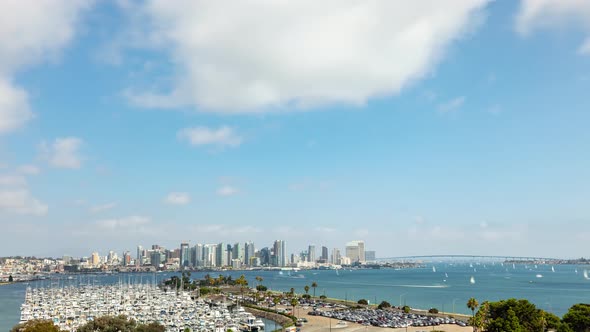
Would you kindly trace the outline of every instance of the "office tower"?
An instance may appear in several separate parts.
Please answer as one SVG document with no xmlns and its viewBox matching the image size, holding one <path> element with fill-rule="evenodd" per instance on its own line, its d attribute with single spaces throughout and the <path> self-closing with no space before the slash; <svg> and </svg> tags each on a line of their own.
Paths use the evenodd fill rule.
<svg viewBox="0 0 590 332">
<path fill-rule="evenodd" d="M 260 265 L 265 266 L 267 266 L 271 264 L 271 251 L 268 247 L 264 247 L 258 252 L 258 256 L 260 259 Z"/>
<path fill-rule="evenodd" d="M 125 266 L 126 266 L 130 265 L 131 261 L 131 256 L 129 251 L 125 251 L 123 254 L 123 261 L 122 265 Z"/>
<path fill-rule="evenodd" d="M 333 248 L 332 252 L 331 261 L 332 264 L 341 264 L 341 257 L 340 250 L 337 248 Z"/>
<path fill-rule="evenodd" d="M 328 248 L 324 246 L 323 245 L 321 251 L 322 249 L 321 259 L 324 263 L 328 262 Z"/>
<path fill-rule="evenodd" d="M 181 243 L 180 248 L 180 266 L 182 267 L 186 267 L 190 266 L 191 261 L 190 256 L 189 244 L 187 243 Z"/>
<path fill-rule="evenodd" d="M 216 266 L 221 267 L 225 266 L 229 266 L 230 264 L 228 260 L 227 249 L 228 248 L 227 244 L 221 243 L 217 245 L 216 250 Z"/>
<path fill-rule="evenodd" d="M 245 260 L 245 264 L 250 265 L 250 261 L 253 257 L 254 259 L 255 248 L 253 242 L 249 241 L 251 242 L 246 242 L 244 248 L 245 255 L 244 256 Z"/>
<path fill-rule="evenodd" d="M 374 251 L 365 251 L 365 258 L 366 262 L 376 262 L 376 252 Z"/>
<path fill-rule="evenodd" d="M 353 263 L 357 262 L 359 263 L 363 263 L 366 261 L 365 258 L 365 250 L 364 241 L 360 241 L 356 240 L 358 241 L 352 241 L 347 243 L 346 246 L 346 257 L 350 258 L 351 262 Z"/>
<path fill-rule="evenodd" d="M 243 244 L 239 243 L 235 243 L 233 247 L 232 248 L 232 259 L 238 259 L 243 263 L 244 263 L 245 257 L 245 249 Z"/>
<path fill-rule="evenodd" d="M 315 245 L 309 245 L 308 248 L 308 261 L 311 262 L 315 262 L 316 260 L 316 254 Z"/>
<path fill-rule="evenodd" d="M 90 262 L 91 266 L 95 267 L 99 265 L 100 263 L 100 257 L 98 253 L 97 252 L 93 252 L 91 256 L 91 260 Z"/>
<path fill-rule="evenodd" d="M 274 262 L 273 262 L 275 266 L 283 267 L 287 265 L 286 243 L 286 241 L 282 240 L 275 240 L 274 244 L 273 245 L 274 258 Z"/>
<path fill-rule="evenodd" d="M 139 246 L 137 246 L 136 264 L 138 266 L 144 265 L 143 264 L 143 248 L 140 244 Z"/>
<path fill-rule="evenodd" d="M 152 250 L 150 256 L 151 265 L 158 269 L 163 262 L 162 255 L 162 253 L 158 250 Z"/>
</svg>

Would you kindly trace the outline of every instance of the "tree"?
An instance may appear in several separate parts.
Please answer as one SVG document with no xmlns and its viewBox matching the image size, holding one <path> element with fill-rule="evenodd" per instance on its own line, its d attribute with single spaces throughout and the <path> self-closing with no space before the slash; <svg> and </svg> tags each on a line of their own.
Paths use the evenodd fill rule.
<svg viewBox="0 0 590 332">
<path fill-rule="evenodd" d="M 165 327 L 155 322 L 147 324 L 139 324 L 134 320 L 129 320 L 125 315 L 120 315 L 118 316 L 106 316 L 100 317 L 84 325 L 77 329 L 78 332 L 165 332 Z"/>
<path fill-rule="evenodd" d="M 438 314 L 439 312 L 440 311 L 436 308 L 430 308 L 428 311 L 429 313 L 434 314 Z"/>
<path fill-rule="evenodd" d="M 24 323 L 19 324 L 13 327 L 9 332 L 61 332 L 62 330 L 55 326 L 51 320 L 31 320 Z"/>
<path fill-rule="evenodd" d="M 402 307 L 402 311 L 405 313 L 409 313 L 411 309 L 410 308 L 409 306 L 405 305 Z"/>
<path fill-rule="evenodd" d="M 255 278 L 259 285 L 261 285 L 263 280 L 264 279 L 260 276 L 256 276 Z"/>
<path fill-rule="evenodd" d="M 386 309 L 391 307 L 391 304 L 390 303 L 386 301 L 382 301 L 378 306 L 378 309 Z"/>
<path fill-rule="evenodd" d="M 361 299 L 356 302 L 359 304 L 364 305 L 368 305 L 368 301 L 365 299 Z"/>
<path fill-rule="evenodd" d="M 481 323 L 486 332 L 509 332 L 514 331 L 518 332 L 525 331 L 540 331 L 549 326 L 557 324 L 554 316 L 536 308 L 533 304 L 526 300 L 509 299 L 496 302 L 485 303 L 485 310 L 484 306 L 473 319 L 472 323 Z"/>
<path fill-rule="evenodd" d="M 13 276 L 11 275 L 9 275 L 8 282 L 11 282 L 11 284 L 14 280 Z"/>
<path fill-rule="evenodd" d="M 272 300 L 275 305 L 275 311 L 277 311 L 276 308 L 276 306 L 280 303 L 281 299 L 277 296 L 272 299 L 274 300 Z"/>
<path fill-rule="evenodd" d="M 244 288 L 248 285 L 248 281 L 246 280 L 244 275 L 243 274 L 236 280 L 236 284 L 240 286 L 240 290 L 242 299 L 243 301 L 243 292 Z"/>
<path fill-rule="evenodd" d="M 290 288 L 290 296 L 294 296 L 295 290 L 294 288 Z"/>
<path fill-rule="evenodd" d="M 295 308 L 298 304 L 298 300 L 296 298 L 292 298 L 290 302 L 290 303 L 293 308 L 293 310 L 292 315 L 295 316 Z"/>
<path fill-rule="evenodd" d="M 475 310 L 479 305 L 478 301 L 474 298 L 473 297 L 468 300 L 467 304 L 466 304 L 468 308 L 472 310 L 472 322 L 473 330 L 476 331 L 475 320 Z"/>
<path fill-rule="evenodd" d="M 316 294 L 315 293 L 316 289 L 318 286 L 319 285 L 315 282 L 312 282 L 311 286 L 313 289 L 313 296 L 314 298 Z"/>
<path fill-rule="evenodd" d="M 307 285 L 305 285 L 304 288 L 304 290 L 306 294 L 307 295 L 309 291 L 310 287 Z"/>
<path fill-rule="evenodd" d="M 590 331 L 590 304 L 574 304 L 563 317 L 562 321 L 566 324 L 575 332 L 586 332 Z"/>
</svg>

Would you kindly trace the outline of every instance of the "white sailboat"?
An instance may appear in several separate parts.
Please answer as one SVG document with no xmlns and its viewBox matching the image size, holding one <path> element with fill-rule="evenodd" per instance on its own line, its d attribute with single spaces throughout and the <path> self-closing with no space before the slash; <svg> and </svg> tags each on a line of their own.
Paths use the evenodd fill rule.
<svg viewBox="0 0 590 332">
<path fill-rule="evenodd" d="M 552 272 L 555 272 L 555 270 L 553 266 L 551 268 Z"/>
<path fill-rule="evenodd" d="M 448 274 L 446 272 L 445 274 L 445 278 L 448 278 Z"/>
<path fill-rule="evenodd" d="M 470 284 L 475 284 L 475 279 L 472 275 L 470 279 Z"/>
<path fill-rule="evenodd" d="M 435 272 L 436 272 L 436 270 L 435 266 L 432 266 L 432 271 Z"/>
<path fill-rule="evenodd" d="M 583 275 L 586 280 L 590 280 L 590 278 L 588 274 L 588 270 L 585 269 L 583 273 Z"/>
</svg>

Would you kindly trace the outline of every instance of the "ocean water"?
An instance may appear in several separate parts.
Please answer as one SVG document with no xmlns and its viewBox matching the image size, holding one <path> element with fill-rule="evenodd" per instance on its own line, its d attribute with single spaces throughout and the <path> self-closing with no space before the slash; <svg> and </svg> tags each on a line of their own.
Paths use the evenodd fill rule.
<svg viewBox="0 0 590 332">
<path fill-rule="evenodd" d="M 304 287 L 316 281 L 315 295 L 352 300 L 366 299 L 373 303 L 385 300 L 394 305 L 408 305 L 412 307 L 428 309 L 434 307 L 443 312 L 471 313 L 465 304 L 470 297 L 475 297 L 480 303 L 486 300 L 495 301 L 512 297 L 528 299 L 538 307 L 561 316 L 575 303 L 590 303 L 590 281 L 584 277 L 584 269 L 590 270 L 590 266 L 557 265 L 553 267 L 548 265 L 517 265 L 485 264 L 467 263 L 461 264 L 439 263 L 427 265 L 423 268 L 404 269 L 346 270 L 309 270 L 296 272 L 278 271 L 239 271 L 222 273 L 237 278 L 243 273 L 253 288 L 257 283 L 255 277 L 260 275 L 263 279 L 262 283 L 273 290 L 288 291 L 293 287 L 297 293 L 304 293 Z M 31 283 L 30 287 L 43 287 L 71 285 L 80 283 L 87 284 L 117 283 L 121 282 L 134 283 L 156 283 L 175 274 L 173 273 L 151 273 L 147 274 L 82 275 L 75 276 L 71 279 L 62 278 Z M 19 321 L 19 309 L 24 297 L 27 283 L 0 286 L 0 331 L 7 331 Z M 208 273 L 200 272 L 193 272 L 191 278 L 203 278 Z M 220 272 L 211 272 L 211 277 L 217 277 Z M 309 294 L 313 294 L 314 290 L 310 289 Z"/>
</svg>

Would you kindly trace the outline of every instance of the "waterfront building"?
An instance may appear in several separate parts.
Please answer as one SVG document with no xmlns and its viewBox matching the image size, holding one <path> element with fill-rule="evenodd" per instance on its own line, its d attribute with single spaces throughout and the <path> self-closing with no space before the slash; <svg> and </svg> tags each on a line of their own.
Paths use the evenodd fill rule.
<svg viewBox="0 0 590 332">
<path fill-rule="evenodd" d="M 268 247 L 264 247 L 258 252 L 258 256 L 260 260 L 260 265 L 265 266 L 267 266 L 271 264 L 271 251 Z"/>
<path fill-rule="evenodd" d="M 227 244 L 221 243 L 219 243 L 216 248 L 216 266 L 220 267 L 227 266 L 229 265 L 228 256 L 227 252 L 228 248 Z"/>
<path fill-rule="evenodd" d="M 191 264 L 190 252 L 188 243 L 181 243 L 180 248 L 180 263 L 182 267 L 189 267 Z"/>
<path fill-rule="evenodd" d="M 249 241 L 250 242 L 246 242 L 244 246 L 244 255 L 245 263 L 249 265 L 250 265 L 250 261 L 252 257 L 253 258 L 255 254 L 255 247 L 253 242 Z"/>
<path fill-rule="evenodd" d="M 365 251 L 365 258 L 366 262 L 376 263 L 376 252 L 374 251 Z"/>
<path fill-rule="evenodd" d="M 316 254 L 315 245 L 309 245 L 308 248 L 308 253 L 307 257 L 309 262 L 315 262 L 316 260 Z"/>
<path fill-rule="evenodd" d="M 235 243 L 233 247 L 232 248 L 232 259 L 239 259 L 243 264 L 245 257 L 245 249 L 243 244 L 239 243 Z"/>
<path fill-rule="evenodd" d="M 363 241 L 355 240 L 357 241 L 352 241 L 347 243 L 346 246 L 346 257 L 350 258 L 351 262 L 356 263 L 354 262 L 363 263 L 366 261 L 365 256 L 365 248 L 364 241 Z"/>
<path fill-rule="evenodd" d="M 100 257 L 98 253 L 97 252 L 93 252 L 91 256 L 90 264 L 92 267 L 96 267 L 100 265 Z"/>
<path fill-rule="evenodd" d="M 137 266 L 141 266 L 143 261 L 143 247 L 140 245 L 137 246 L 136 264 Z"/>
<path fill-rule="evenodd" d="M 328 248 L 324 246 L 322 246 L 321 251 L 322 252 L 321 257 L 321 261 L 322 259 L 324 263 L 328 262 Z"/>
<path fill-rule="evenodd" d="M 131 256 L 129 251 L 125 251 L 123 254 L 123 260 L 122 265 L 125 266 L 129 266 L 131 263 Z"/>
<path fill-rule="evenodd" d="M 286 241 L 282 240 L 275 240 L 273 246 L 273 251 L 274 255 L 273 264 L 275 266 L 283 267 L 287 265 L 288 261 L 287 260 L 286 245 Z"/>
<path fill-rule="evenodd" d="M 341 260 L 340 262 L 341 256 L 340 251 L 338 248 L 334 248 L 332 249 L 331 262 L 333 264 L 341 264 Z"/>
</svg>

